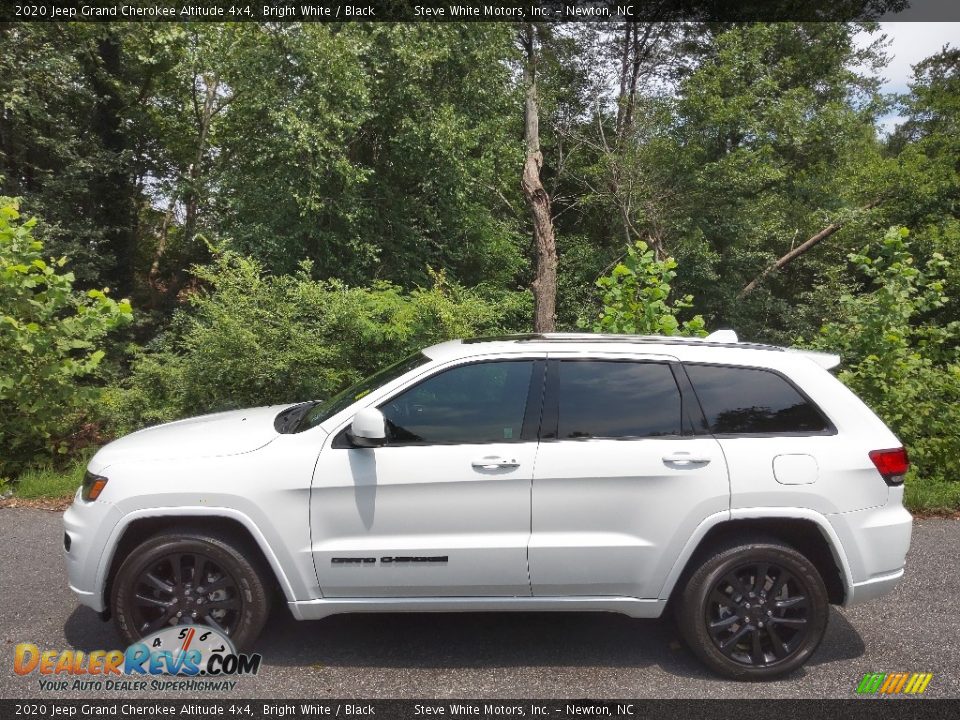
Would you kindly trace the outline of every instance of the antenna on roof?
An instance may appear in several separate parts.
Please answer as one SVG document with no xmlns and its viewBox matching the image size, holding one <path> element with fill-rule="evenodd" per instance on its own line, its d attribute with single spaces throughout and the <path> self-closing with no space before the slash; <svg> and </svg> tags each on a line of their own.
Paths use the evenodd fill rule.
<svg viewBox="0 0 960 720">
<path fill-rule="evenodd" d="M 713 342 L 724 343 L 738 343 L 738 337 L 734 330 L 730 329 L 722 329 L 710 333 L 704 340 Z"/>
</svg>

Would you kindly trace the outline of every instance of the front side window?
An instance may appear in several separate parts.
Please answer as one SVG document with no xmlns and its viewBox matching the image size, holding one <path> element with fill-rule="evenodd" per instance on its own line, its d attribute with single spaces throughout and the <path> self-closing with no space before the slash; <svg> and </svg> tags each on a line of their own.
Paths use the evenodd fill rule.
<svg viewBox="0 0 960 720">
<path fill-rule="evenodd" d="M 387 367 L 351 386 L 324 402 L 317 402 L 303 417 L 295 431 L 300 432 L 316 426 L 355 403 L 374 390 L 399 378 L 403 375 L 429 362 L 430 358 L 422 353 L 417 353 Z"/>
<path fill-rule="evenodd" d="M 769 370 L 739 367 L 686 364 L 687 372 L 702 406 L 712 434 L 756 434 L 811 433 L 828 431 L 830 426 L 823 414 L 783 377 Z"/>
<path fill-rule="evenodd" d="M 680 392 L 670 367 L 664 363 L 590 360 L 586 361 L 560 361 L 558 395 L 558 439 L 609 438 L 636 438 L 670 436 L 682 435 L 682 406 Z"/>
<path fill-rule="evenodd" d="M 460 366 L 438 373 L 388 401 L 380 407 L 387 421 L 388 444 L 466 444 L 520 441 L 533 369 L 533 360 L 517 361 L 493 361 Z"/>
</svg>

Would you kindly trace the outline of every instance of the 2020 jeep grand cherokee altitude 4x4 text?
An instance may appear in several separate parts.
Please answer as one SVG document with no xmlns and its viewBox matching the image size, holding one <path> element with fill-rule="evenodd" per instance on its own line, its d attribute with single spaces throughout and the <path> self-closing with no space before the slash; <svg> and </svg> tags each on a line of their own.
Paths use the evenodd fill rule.
<svg viewBox="0 0 960 720">
<path fill-rule="evenodd" d="M 826 370 L 839 362 L 835 356 L 740 343 L 724 330 L 704 340 L 627 336 L 535 335 L 448 342 L 428 348 L 328 400 L 215 414 L 145 429 L 105 446 L 90 462 L 86 481 L 65 516 L 65 547 L 70 584 L 82 603 L 113 617 L 127 642 L 178 622 L 221 627 L 242 647 L 253 642 L 266 619 L 271 597 L 281 595 L 298 620 L 356 611 L 599 610 L 652 619 L 671 605 L 690 648 L 713 669 L 735 678 L 766 678 L 789 672 L 810 658 L 825 631 L 830 603 L 847 604 L 872 599 L 890 590 L 902 575 L 913 521 L 902 505 L 906 453 L 881 420 Z"/>
</svg>

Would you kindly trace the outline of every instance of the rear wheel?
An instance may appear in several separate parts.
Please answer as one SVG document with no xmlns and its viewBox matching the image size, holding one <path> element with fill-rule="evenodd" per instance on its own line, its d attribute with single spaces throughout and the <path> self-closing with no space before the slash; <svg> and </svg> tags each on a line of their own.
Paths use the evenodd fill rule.
<svg viewBox="0 0 960 720">
<path fill-rule="evenodd" d="M 134 549 L 122 563 L 112 584 L 111 609 L 118 629 L 125 642 L 131 643 L 166 627 L 193 624 L 210 626 L 230 637 L 237 649 L 249 645 L 258 635 L 269 613 L 269 596 L 261 575 L 238 548 L 226 539 L 191 531 L 167 533 L 153 537 Z"/>
<path fill-rule="evenodd" d="M 769 679 L 791 672 L 805 663 L 817 648 L 825 631 L 829 614 L 829 603 L 824 583 L 813 564 L 793 548 L 775 541 L 757 541 L 729 545 L 701 563 L 690 577 L 679 598 L 677 617 L 681 633 L 694 653 L 710 667 L 724 676 L 740 680 Z"/>
</svg>

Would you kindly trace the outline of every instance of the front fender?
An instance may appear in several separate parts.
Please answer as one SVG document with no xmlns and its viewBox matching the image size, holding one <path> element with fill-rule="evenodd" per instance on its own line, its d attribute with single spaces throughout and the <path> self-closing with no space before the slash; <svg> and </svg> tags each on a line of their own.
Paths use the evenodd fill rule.
<svg viewBox="0 0 960 720">
<path fill-rule="evenodd" d="M 107 605 L 105 594 L 107 581 L 116 551 L 121 539 L 131 524 L 141 519 L 190 517 L 224 518 L 239 522 L 250 534 L 259 547 L 280 585 L 288 602 L 292 602 L 307 596 L 305 591 L 299 592 L 285 570 L 284 566 L 258 525 L 247 515 L 233 508 L 227 507 L 213 507 L 204 505 L 149 508 L 137 510 L 124 515 L 114 527 L 108 538 L 96 571 L 94 592 L 98 598 L 102 598 L 103 608 Z"/>
</svg>

